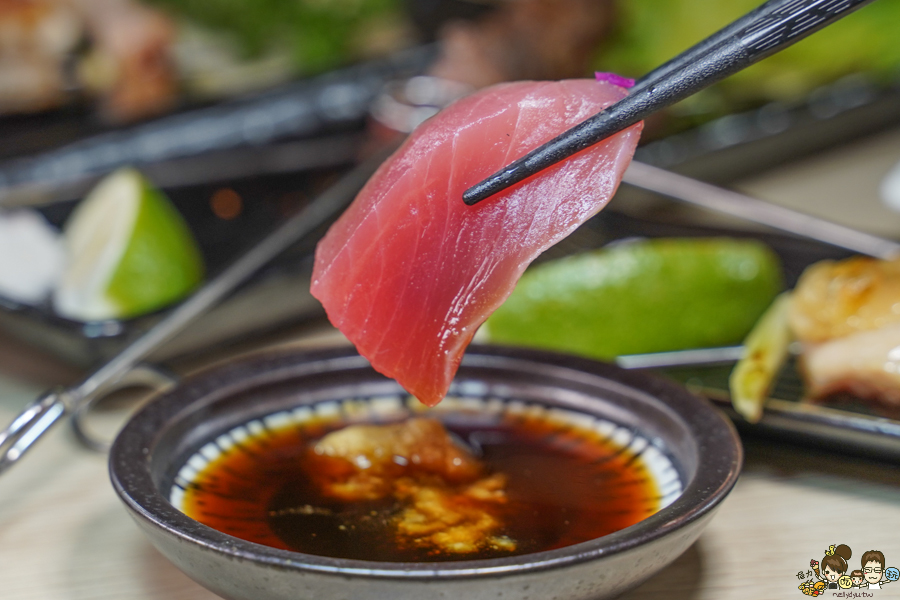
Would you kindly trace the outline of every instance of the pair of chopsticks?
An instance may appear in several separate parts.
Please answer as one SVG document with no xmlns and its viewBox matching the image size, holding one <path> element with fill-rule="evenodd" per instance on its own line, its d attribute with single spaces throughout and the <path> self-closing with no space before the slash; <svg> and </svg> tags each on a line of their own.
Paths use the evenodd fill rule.
<svg viewBox="0 0 900 600">
<path fill-rule="evenodd" d="M 463 195 L 465 204 L 472 205 L 507 188 L 640 121 L 656 111 L 671 105 L 791 45 L 867 4 L 873 0 L 770 0 L 764 4 L 641 78 L 625 98 L 527 154 L 466 191 Z"/>
</svg>

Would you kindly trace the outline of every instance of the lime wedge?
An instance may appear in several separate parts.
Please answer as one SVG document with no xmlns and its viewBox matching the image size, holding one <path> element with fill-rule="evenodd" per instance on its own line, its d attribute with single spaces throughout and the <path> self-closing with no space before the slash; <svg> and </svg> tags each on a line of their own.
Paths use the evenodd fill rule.
<svg viewBox="0 0 900 600">
<path fill-rule="evenodd" d="M 58 314 L 77 320 L 88 321 L 132 317 L 159 309 L 184 297 L 202 281 L 204 270 L 203 263 L 197 244 L 182 217 L 167 198 L 134 169 L 126 168 L 117 171 L 103 179 L 77 207 L 64 228 L 64 241 L 69 255 L 67 268 L 55 294 L 54 303 Z"/>
<path fill-rule="evenodd" d="M 508 299 L 486 322 L 486 338 L 489 342 L 553 349 L 607 360 L 620 355 L 657 352 L 740 343 L 782 287 L 781 269 L 777 256 L 765 245 L 756 241 L 721 238 L 701 239 L 658 239 L 630 242 L 538 265 L 525 273 Z"/>
<path fill-rule="evenodd" d="M 760 319 L 744 341 L 744 355 L 734 368 L 730 376 L 729 385 L 733 406 L 748 422 L 755 423 L 760 420 L 770 389 L 787 357 L 792 339 L 789 323 L 789 314 L 792 296 L 786 292 L 778 297 Z"/>
</svg>

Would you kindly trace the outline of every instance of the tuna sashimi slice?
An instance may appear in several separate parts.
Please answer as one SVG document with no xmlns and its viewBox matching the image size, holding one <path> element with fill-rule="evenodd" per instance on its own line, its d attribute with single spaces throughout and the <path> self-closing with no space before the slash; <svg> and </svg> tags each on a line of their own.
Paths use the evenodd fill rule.
<svg viewBox="0 0 900 600">
<path fill-rule="evenodd" d="M 537 146 L 622 98 L 627 92 L 612 84 L 585 79 L 554 82 L 520 82 L 495 86 L 458 101 L 421 126 L 377 172 L 317 246 L 311 292 L 323 304 L 331 322 L 347 336 L 378 371 L 394 379 L 425 404 L 435 406 L 446 394 L 463 355 L 477 328 L 510 294 L 523 271 L 537 256 L 599 211 L 612 197 L 633 155 L 642 125 L 636 125 L 511 188 L 470 208 L 461 199 L 464 190 Z"/>
</svg>

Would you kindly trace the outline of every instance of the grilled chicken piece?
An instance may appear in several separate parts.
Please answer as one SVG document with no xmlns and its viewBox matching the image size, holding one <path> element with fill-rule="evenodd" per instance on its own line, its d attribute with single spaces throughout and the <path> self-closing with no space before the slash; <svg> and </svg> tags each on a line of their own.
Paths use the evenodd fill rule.
<svg viewBox="0 0 900 600">
<path fill-rule="evenodd" d="M 866 258 L 854 258 L 843 261 L 824 261 L 807 268 L 793 293 L 788 322 L 793 335 L 803 344 L 801 366 L 807 386 L 807 394 L 814 399 L 839 391 L 847 391 L 858 396 L 877 399 L 890 404 L 900 404 L 900 259 L 888 261 Z"/>
<path fill-rule="evenodd" d="M 807 346 L 802 356 L 801 367 L 809 396 L 816 399 L 833 393 L 845 391 L 859 397 L 878 400 L 886 404 L 900 406 L 900 324 L 894 324 L 881 329 L 858 332 L 845 337 Z"/>
</svg>

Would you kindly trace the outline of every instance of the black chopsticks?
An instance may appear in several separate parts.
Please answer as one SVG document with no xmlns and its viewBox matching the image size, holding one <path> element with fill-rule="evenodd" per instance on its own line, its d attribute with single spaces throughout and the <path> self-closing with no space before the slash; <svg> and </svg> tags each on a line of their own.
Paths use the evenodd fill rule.
<svg viewBox="0 0 900 600">
<path fill-rule="evenodd" d="M 771 0 L 643 77 L 625 98 L 527 154 L 466 191 L 462 197 L 466 204 L 473 205 L 610 136 L 643 119 L 654 112 L 671 105 L 791 45 L 872 1 L 868 0 Z"/>
</svg>

